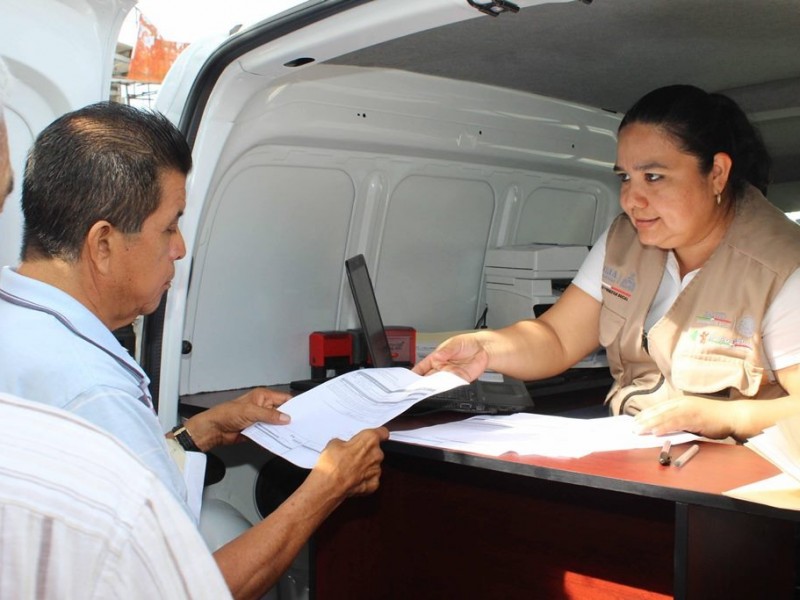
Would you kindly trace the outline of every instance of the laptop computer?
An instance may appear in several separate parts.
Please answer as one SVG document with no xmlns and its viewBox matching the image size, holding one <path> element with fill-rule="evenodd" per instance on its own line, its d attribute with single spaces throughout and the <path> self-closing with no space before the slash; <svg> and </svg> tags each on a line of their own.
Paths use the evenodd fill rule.
<svg viewBox="0 0 800 600">
<path fill-rule="evenodd" d="M 524 382 L 503 375 L 503 381 L 496 382 L 479 380 L 427 398 L 417 403 L 410 411 L 416 414 L 439 411 L 455 411 L 476 414 L 508 414 L 533 410 L 534 404 Z M 376 367 L 390 367 L 394 365 L 388 340 L 364 256 L 360 254 L 345 261 L 347 276 L 371 363 Z"/>
</svg>

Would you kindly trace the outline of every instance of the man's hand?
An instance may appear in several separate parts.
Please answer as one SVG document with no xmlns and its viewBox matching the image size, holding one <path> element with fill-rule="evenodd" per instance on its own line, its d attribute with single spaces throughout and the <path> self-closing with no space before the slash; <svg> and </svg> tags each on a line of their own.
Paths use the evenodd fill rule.
<svg viewBox="0 0 800 600">
<path fill-rule="evenodd" d="M 256 388 L 233 400 L 215 406 L 190 418 L 185 425 L 196 445 L 205 452 L 218 446 L 232 444 L 245 439 L 239 434 L 243 429 L 257 422 L 263 422 L 276 425 L 289 423 L 289 416 L 276 409 L 290 398 L 290 394 L 261 388 Z"/>
<path fill-rule="evenodd" d="M 427 356 L 415 365 L 412 370 L 416 373 L 422 375 L 438 371 L 449 371 L 468 381 L 474 381 L 484 372 L 488 365 L 489 356 L 476 334 L 461 334 L 446 340 Z"/>
<path fill-rule="evenodd" d="M 385 427 L 361 431 L 346 442 L 337 439 L 329 442 L 312 470 L 291 496 L 261 521 L 215 552 L 214 556 L 235 598 L 259 598 L 276 583 L 320 524 L 348 497 L 374 492 L 378 488 L 383 455 L 379 444 L 390 436 Z"/>
<path fill-rule="evenodd" d="M 309 475 L 309 480 L 325 480 L 322 484 L 330 487 L 333 495 L 343 499 L 353 496 L 370 494 L 378 488 L 383 457 L 379 444 L 389 438 L 389 433 L 385 426 L 362 431 L 346 442 L 336 439 L 329 442 Z"/>
</svg>

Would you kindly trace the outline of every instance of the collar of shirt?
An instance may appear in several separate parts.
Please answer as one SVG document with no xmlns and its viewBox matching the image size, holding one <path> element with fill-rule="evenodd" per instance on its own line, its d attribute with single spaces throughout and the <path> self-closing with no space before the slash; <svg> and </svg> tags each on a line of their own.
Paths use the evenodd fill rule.
<svg viewBox="0 0 800 600">
<path fill-rule="evenodd" d="M 0 272 L 0 290 L 20 301 L 20 305 L 28 303 L 56 317 L 73 332 L 99 347 L 112 356 L 136 375 L 143 393 L 142 400 L 152 408 L 152 403 L 148 389 L 149 379 L 140 366 L 96 315 L 70 295 L 55 287 L 32 278 L 21 275 L 13 268 L 6 266 Z"/>
</svg>

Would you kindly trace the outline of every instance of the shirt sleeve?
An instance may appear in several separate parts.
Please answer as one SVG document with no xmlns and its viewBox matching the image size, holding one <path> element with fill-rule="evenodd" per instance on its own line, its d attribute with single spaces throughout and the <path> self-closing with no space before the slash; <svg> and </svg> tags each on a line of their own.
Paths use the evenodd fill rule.
<svg viewBox="0 0 800 600">
<path fill-rule="evenodd" d="M 597 240 L 580 268 L 572 283 L 597 300 L 598 302 L 602 302 L 602 271 L 605 257 L 608 229 L 605 230 Z"/>
<path fill-rule="evenodd" d="M 765 354 L 773 370 L 777 370 L 792 366 L 800 363 L 800 312 L 797 308 L 797 300 L 800 296 L 800 268 L 787 279 L 766 312 L 762 326 L 762 335 Z"/>
<path fill-rule="evenodd" d="M 158 420 L 150 408 L 126 392 L 110 386 L 95 386 L 77 396 L 65 408 L 108 432 L 123 444 L 157 476 L 186 511 L 188 515 L 192 514 L 187 503 L 187 491 L 183 476 L 171 456 Z"/>
<path fill-rule="evenodd" d="M 128 537 L 121 542 L 118 552 L 110 552 L 96 590 L 96 598 L 182 598 L 196 600 L 223 600 L 232 597 L 217 565 L 197 529 L 174 499 L 158 481 L 154 480 Z"/>
</svg>

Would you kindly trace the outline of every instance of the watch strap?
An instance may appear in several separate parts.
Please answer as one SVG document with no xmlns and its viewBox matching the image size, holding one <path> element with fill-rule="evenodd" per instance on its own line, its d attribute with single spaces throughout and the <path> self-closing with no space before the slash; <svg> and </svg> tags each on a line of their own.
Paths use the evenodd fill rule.
<svg viewBox="0 0 800 600">
<path fill-rule="evenodd" d="M 184 450 L 189 451 L 201 452 L 200 448 L 196 445 L 189 432 L 184 425 L 178 425 L 172 429 L 173 436 L 178 442 Z"/>
</svg>

